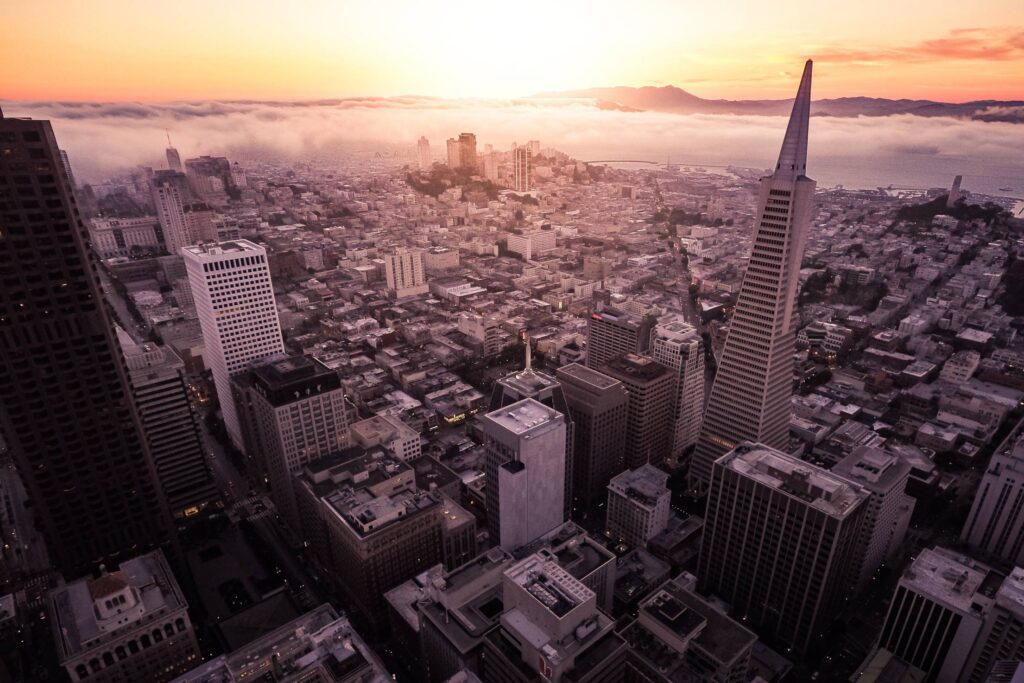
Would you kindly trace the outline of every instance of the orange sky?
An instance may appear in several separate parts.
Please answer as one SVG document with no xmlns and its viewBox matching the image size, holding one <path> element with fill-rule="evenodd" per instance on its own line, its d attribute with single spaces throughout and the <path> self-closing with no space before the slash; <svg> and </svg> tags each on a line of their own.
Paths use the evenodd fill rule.
<svg viewBox="0 0 1024 683">
<path fill-rule="evenodd" d="M 0 99 L 151 101 L 190 99 L 299 99 L 416 94 L 450 97 L 516 97 L 546 91 L 615 85 L 677 85 L 703 97 L 764 98 L 789 96 L 805 57 L 815 58 L 815 98 L 859 95 L 963 101 L 973 99 L 1024 99 L 1024 1 L 982 0 L 969 6 L 944 0 L 848 0 L 842 10 L 829 0 L 747 0 L 710 3 L 687 0 L 515 0 L 511 1 L 333 0 L 179 0 L 163 3 L 115 0 L 12 0 L 0 3 L 4 39 L 0 43 Z"/>
</svg>

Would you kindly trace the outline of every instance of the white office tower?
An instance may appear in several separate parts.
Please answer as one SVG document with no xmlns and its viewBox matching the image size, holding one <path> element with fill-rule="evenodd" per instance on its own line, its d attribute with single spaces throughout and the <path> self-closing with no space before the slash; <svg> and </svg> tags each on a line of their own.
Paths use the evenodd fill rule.
<svg viewBox="0 0 1024 683">
<path fill-rule="evenodd" d="M 198 241 L 191 232 L 189 223 L 186 219 L 184 208 L 189 200 L 188 179 L 183 173 L 172 171 L 158 171 L 154 174 L 153 185 L 153 198 L 167 251 L 172 255 L 180 254 L 182 248 L 193 244 Z"/>
<path fill-rule="evenodd" d="M 644 549 L 648 541 L 666 528 L 670 516 L 671 494 L 667 486 L 669 474 L 652 465 L 646 464 L 632 470 L 627 470 L 612 478 L 608 486 L 608 500 L 606 534 L 611 539 Z"/>
<path fill-rule="evenodd" d="M 429 141 L 425 136 L 421 136 L 418 141 L 417 146 L 418 164 L 419 170 L 429 170 L 432 166 L 432 159 L 430 145 Z"/>
<path fill-rule="evenodd" d="M 1024 474 L 1024 420 L 1018 424 L 1001 444 L 993 455 L 980 485 L 960 538 L 973 548 L 1015 565 L 1024 565 Z"/>
<path fill-rule="evenodd" d="M 652 356 L 671 371 L 675 378 L 673 421 L 670 433 L 670 454 L 666 461 L 667 466 L 674 468 L 682 464 L 689 449 L 696 444 L 699 436 L 704 406 L 705 371 L 704 350 L 701 336 L 693 326 L 679 320 L 657 325 L 652 336 Z"/>
<path fill-rule="evenodd" d="M 861 446 L 834 466 L 831 472 L 862 485 L 870 494 L 866 506 L 864 523 L 861 528 L 861 538 L 850 568 L 854 588 L 858 593 L 866 588 L 882 564 L 900 550 L 913 512 L 915 499 L 904 492 L 911 469 L 909 462 L 894 454 L 871 446 Z"/>
<path fill-rule="evenodd" d="M 386 281 L 388 287 L 398 299 L 427 293 L 429 289 L 426 281 L 423 251 L 418 249 L 398 248 L 392 253 L 384 255 Z"/>
<path fill-rule="evenodd" d="M 532 155 L 529 146 L 518 146 L 513 149 L 513 163 L 514 167 L 513 176 L 513 189 L 517 192 L 525 193 L 531 191 L 532 179 L 532 171 L 531 167 L 532 159 Z"/>
<path fill-rule="evenodd" d="M 878 646 L 925 673 L 927 680 L 952 683 L 963 679 L 972 648 L 995 601 L 995 596 L 1003 577 L 986 565 L 946 549 L 937 547 L 924 550 L 905 571 L 898 584 L 884 622 Z"/>
<path fill-rule="evenodd" d="M 185 262 L 194 303 L 204 342 L 204 363 L 211 370 L 227 431 L 235 447 L 245 453 L 244 441 L 231 387 L 231 378 L 246 370 L 250 361 L 283 352 L 284 348 L 265 248 L 246 240 L 188 246 L 180 251 Z"/>
<path fill-rule="evenodd" d="M 808 136 L 812 63 L 807 60 L 775 172 L 760 181 L 758 212 L 753 246 L 706 411 L 700 437 L 689 474 L 690 487 L 704 492 L 710 482 L 712 463 L 742 441 L 755 441 L 779 449 L 787 448 L 791 407 L 797 283 L 810 220 L 816 182 L 805 176 Z"/>
<path fill-rule="evenodd" d="M 486 456 L 485 465 L 488 526 L 491 536 L 503 549 L 511 551 L 530 543 L 565 521 L 565 482 L 566 422 L 561 413 L 529 398 L 487 413 L 482 419 Z"/>
</svg>

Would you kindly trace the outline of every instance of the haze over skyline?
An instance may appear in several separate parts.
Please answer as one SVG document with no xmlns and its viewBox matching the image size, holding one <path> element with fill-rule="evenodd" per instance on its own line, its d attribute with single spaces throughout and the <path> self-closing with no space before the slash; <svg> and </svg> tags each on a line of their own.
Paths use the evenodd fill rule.
<svg viewBox="0 0 1024 683">
<path fill-rule="evenodd" d="M 675 85 L 706 98 L 750 99 L 783 98 L 806 57 L 814 57 L 822 83 L 816 97 L 864 96 L 952 101 L 1024 98 L 1024 5 L 1014 0 L 992 0 L 983 17 L 965 17 L 956 3 L 866 1 L 842 6 L 803 1 L 771 6 L 749 0 L 699 6 L 661 0 L 636 3 L 625 13 L 616 3 L 522 1 L 514 6 L 454 2 L 427 5 L 390 0 L 373 3 L 309 2 L 287 12 L 267 0 L 238 5 L 186 1 L 162 6 L 107 0 L 82 5 L 66 0 L 44 0 L 32 3 L 10 3 L 0 9 L 3 24 L 22 27 L 0 43 L 1 99 L 17 100 L 164 101 L 206 99 L 313 99 L 360 96 L 520 97 L 546 91 L 606 86 Z M 39 44 L 60 45 L 62 49 L 40 52 Z"/>
</svg>

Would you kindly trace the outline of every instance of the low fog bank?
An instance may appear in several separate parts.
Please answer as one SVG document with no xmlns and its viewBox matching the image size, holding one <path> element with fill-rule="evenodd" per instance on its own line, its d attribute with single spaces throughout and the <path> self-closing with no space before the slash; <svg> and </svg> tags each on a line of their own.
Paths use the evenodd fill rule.
<svg viewBox="0 0 1024 683">
<path fill-rule="evenodd" d="M 411 162 L 417 137 L 427 135 L 437 159 L 443 158 L 445 139 L 466 131 L 476 132 L 480 149 L 488 143 L 505 150 L 515 141 L 539 139 L 544 147 L 553 146 L 582 160 L 637 159 L 696 165 L 735 165 L 759 168 L 772 166 L 786 124 L 782 117 L 607 111 L 581 100 L 532 100 L 486 101 L 404 97 L 351 99 L 296 103 L 276 102 L 206 102 L 157 104 L 42 102 L 3 102 L 4 115 L 52 119 L 59 142 L 68 152 L 77 177 L 92 182 L 139 164 L 163 167 L 167 130 L 184 158 L 206 154 L 224 154 L 236 160 L 265 159 L 330 161 L 346 151 L 380 151 L 394 156 L 396 163 Z M 964 173 L 966 189 L 994 193 L 998 187 L 1013 186 L 1007 194 L 1024 195 L 1024 157 L 1019 126 L 1007 123 L 902 115 L 885 117 L 836 118 L 816 117 L 812 122 L 809 173 L 825 185 L 843 184 L 852 187 L 945 185 L 954 173 Z"/>
</svg>

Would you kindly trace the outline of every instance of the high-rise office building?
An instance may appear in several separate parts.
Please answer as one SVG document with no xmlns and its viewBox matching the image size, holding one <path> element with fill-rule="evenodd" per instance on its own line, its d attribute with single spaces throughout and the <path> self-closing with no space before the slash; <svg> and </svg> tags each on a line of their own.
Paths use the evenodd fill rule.
<svg viewBox="0 0 1024 683">
<path fill-rule="evenodd" d="M 784 450 L 788 444 L 793 375 L 796 304 L 798 278 L 811 216 L 815 181 L 805 176 L 810 110 L 812 63 L 807 61 L 774 173 L 761 179 L 753 247 L 729 327 L 729 331 L 705 413 L 701 434 L 689 473 L 690 488 L 705 490 L 710 481 L 713 462 L 742 441 L 753 441 Z"/>
<path fill-rule="evenodd" d="M 617 308 L 607 308 L 602 311 L 592 314 L 588 321 L 586 366 L 590 368 L 598 369 L 612 359 L 628 353 L 640 354 L 649 350 L 652 332 L 657 321 L 655 316 L 638 316 Z"/>
<path fill-rule="evenodd" d="M 68 155 L 66 150 L 60 149 L 59 153 L 62 166 L 66 174 L 72 190 L 73 191 L 77 188 L 77 184 Z"/>
<path fill-rule="evenodd" d="M 633 469 L 647 463 L 662 466 L 670 455 L 669 444 L 675 382 L 674 374 L 664 366 L 649 357 L 628 353 L 610 361 L 598 369 L 601 373 L 622 383 L 628 393 L 625 456 L 625 467 Z"/>
<path fill-rule="evenodd" d="M 459 140 L 455 138 L 449 138 L 446 142 L 446 151 L 447 165 L 453 170 L 458 168 L 461 162 L 460 157 L 460 149 Z"/>
<path fill-rule="evenodd" d="M 960 538 L 971 546 L 1014 565 L 1024 565 L 1024 484 L 1024 420 L 1022 420 L 1003 441 L 991 458 L 976 495 Z"/>
<path fill-rule="evenodd" d="M 245 420 L 256 430 L 261 468 L 267 473 L 273 499 L 282 517 L 296 530 L 299 526 L 291 479 L 309 462 L 342 450 L 349 445 L 350 440 L 343 389 L 338 374 L 318 361 L 307 356 L 282 354 L 252 361 L 248 397 L 251 420 Z"/>
<path fill-rule="evenodd" d="M 343 591 L 364 617 L 379 626 L 386 618 L 385 592 L 443 560 L 444 522 L 442 515 L 442 497 L 436 492 L 417 489 L 413 468 L 397 457 L 378 448 L 364 454 L 346 458 L 346 454 L 311 463 L 296 482 L 296 491 L 305 538 L 311 542 L 314 552 L 338 590 Z"/>
<path fill-rule="evenodd" d="M 143 430 L 155 467 L 158 481 L 173 517 L 178 521 L 194 517 L 216 503 L 219 495 L 205 454 L 199 419 L 190 399 L 182 360 L 168 347 L 149 342 L 137 343 L 124 329 L 116 328 L 123 353 Z"/>
<path fill-rule="evenodd" d="M 383 256 L 387 285 L 397 299 L 428 293 L 429 289 L 426 279 L 424 264 L 424 255 L 422 250 L 418 249 L 399 248 L 392 252 Z"/>
<path fill-rule="evenodd" d="M 573 508 L 584 516 L 604 501 L 608 482 L 625 468 L 626 429 L 629 395 L 621 382 L 582 365 L 574 363 L 559 368 L 556 372 L 573 425 L 572 486 Z"/>
<path fill-rule="evenodd" d="M 564 491 L 565 483 L 566 420 L 563 414 L 531 398 L 487 413 L 481 420 L 486 451 L 485 461 L 487 516 L 491 540 L 510 552 L 533 541 L 565 521 Z"/>
<path fill-rule="evenodd" d="M 994 603 L 985 618 L 983 626 L 976 639 L 961 679 L 967 683 L 982 683 L 986 681 L 998 662 L 1009 660 L 1024 662 L 1024 567 L 1016 567 L 1005 579 L 997 590 Z"/>
<path fill-rule="evenodd" d="M 170 137 L 168 132 L 167 137 L 168 145 L 166 149 L 166 157 L 168 168 L 172 171 L 180 173 L 184 172 L 181 159 L 177 149 L 172 145 Z"/>
<path fill-rule="evenodd" d="M 633 470 L 628 470 L 615 476 L 608 485 L 608 504 L 606 522 L 606 535 L 611 539 L 637 547 L 644 548 L 649 540 L 666 528 L 671 512 L 671 494 L 667 486 L 669 474 L 649 464 L 645 464 Z"/>
<path fill-rule="evenodd" d="M 151 459 L 142 438 L 125 369 L 112 324 L 105 307 L 96 268 L 49 121 L 4 118 L 0 112 L 0 352 L 0 430 L 26 488 L 55 565 L 66 574 L 77 573 L 129 549 L 133 552 L 163 540 L 170 522 L 160 496 Z"/>
<path fill-rule="evenodd" d="M 189 283 L 204 342 L 204 362 L 212 373 L 222 414 L 229 437 L 236 448 L 245 452 L 245 441 L 232 392 L 231 378 L 245 371 L 251 361 L 284 352 L 284 348 L 265 248 L 245 240 L 188 246 L 182 252 L 188 273 Z"/>
<path fill-rule="evenodd" d="M 870 446 L 860 446 L 833 467 L 831 472 L 858 484 L 871 494 L 865 505 L 864 521 L 861 527 L 861 536 L 857 551 L 851 561 L 851 585 L 856 592 L 866 588 L 882 564 L 901 549 L 914 507 L 915 499 L 905 492 L 906 487 L 912 467 L 908 461 L 894 453 Z"/>
<path fill-rule="evenodd" d="M 421 136 L 418 141 L 417 146 L 417 152 L 418 168 L 421 170 L 429 170 L 432 166 L 432 158 L 429 140 L 425 136 Z"/>
<path fill-rule="evenodd" d="M 513 189 L 517 192 L 524 193 L 532 191 L 532 167 L 531 169 L 532 155 L 529 146 L 518 146 L 513 149 Z"/>
<path fill-rule="evenodd" d="M 971 651 L 990 612 L 1003 577 L 986 565 L 947 549 L 937 547 L 924 550 L 905 571 L 898 584 L 882 628 L 878 646 L 925 672 L 930 681 L 959 681 L 967 666 Z"/>
<path fill-rule="evenodd" d="M 458 138 L 459 146 L 459 167 L 471 170 L 475 172 L 478 166 L 477 145 L 475 134 L 469 133 L 461 133 Z"/>
<path fill-rule="evenodd" d="M 50 596 L 50 617 L 60 661 L 72 681 L 111 683 L 122 681 L 144 681 L 165 682 L 199 664 L 201 656 L 194 629 L 188 614 L 188 604 L 162 552 L 156 551 L 124 561 L 115 571 L 104 571 L 96 578 L 81 578 L 56 589 Z"/>
<path fill-rule="evenodd" d="M 704 533 L 697 573 L 702 593 L 714 594 L 728 602 L 734 615 L 742 618 L 769 641 L 804 652 L 815 637 L 822 633 L 848 593 L 849 563 L 856 550 L 868 493 L 857 485 L 779 451 L 760 444 L 743 443 L 715 462 L 708 497 Z"/>
<path fill-rule="evenodd" d="M 493 387 L 488 411 L 493 411 L 528 398 L 533 399 L 561 413 L 564 418 L 566 427 L 565 472 L 565 515 L 568 519 L 572 509 L 572 491 L 574 459 L 574 424 L 560 382 L 546 373 L 535 371 L 532 367 L 532 351 L 529 340 L 525 340 L 525 368 L 496 381 Z"/>
<path fill-rule="evenodd" d="M 696 443 L 699 436 L 704 404 L 705 374 L 704 349 L 701 336 L 693 326 L 682 322 L 670 322 L 656 326 L 652 338 L 652 356 L 672 372 L 675 382 L 673 397 L 672 424 L 670 431 L 670 454 L 666 462 L 669 467 L 675 468 L 683 464 L 691 449 Z"/>
<path fill-rule="evenodd" d="M 186 176 L 180 172 L 170 171 L 156 171 L 153 180 L 153 200 L 168 253 L 175 256 L 180 255 L 182 248 L 194 244 L 199 241 L 186 220 L 185 207 L 189 199 L 189 188 Z"/>
</svg>

